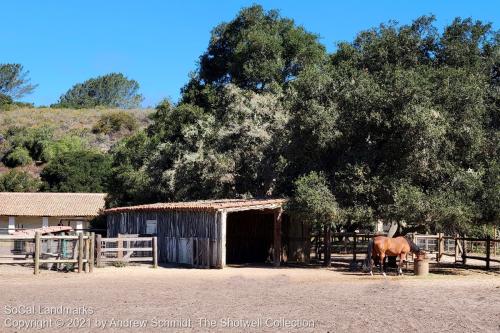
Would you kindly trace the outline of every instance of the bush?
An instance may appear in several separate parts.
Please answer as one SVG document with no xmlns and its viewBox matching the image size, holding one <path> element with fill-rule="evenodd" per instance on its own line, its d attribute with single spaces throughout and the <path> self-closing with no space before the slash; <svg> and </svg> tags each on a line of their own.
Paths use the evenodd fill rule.
<svg viewBox="0 0 500 333">
<path fill-rule="evenodd" d="M 93 128 L 91 132 L 96 133 L 108 134 L 115 133 L 121 131 L 122 129 L 126 129 L 130 131 L 135 131 L 138 127 L 138 123 L 134 116 L 126 112 L 122 111 L 119 111 L 110 113 L 103 114 Z"/>
<path fill-rule="evenodd" d="M 51 160 L 41 172 L 41 178 L 44 182 L 43 189 L 48 191 L 57 192 L 105 192 L 111 168 L 111 158 L 108 156 L 96 151 L 84 150 L 79 151 L 71 151 L 60 154 Z"/>
<path fill-rule="evenodd" d="M 19 147 L 16 147 L 4 157 L 4 164 L 9 167 L 24 166 L 29 164 L 33 162 L 29 152 L 26 148 L 18 146 Z"/>
<path fill-rule="evenodd" d="M 87 144 L 87 141 L 77 136 L 66 136 L 56 141 L 44 141 L 43 143 L 42 152 L 39 159 L 43 162 L 48 162 L 57 156 L 67 152 L 74 151 L 79 151 L 84 150 Z"/>
<path fill-rule="evenodd" d="M 34 160 L 40 160 L 43 152 L 44 146 L 46 146 L 48 142 L 53 141 L 53 129 L 47 126 L 43 126 L 34 128 L 21 127 L 13 126 L 8 129 L 5 137 L 8 142 L 13 149 L 20 148 L 25 148 L 29 152 L 29 156 Z"/>
<path fill-rule="evenodd" d="M 10 96 L 3 94 L 0 93 L 0 108 L 4 108 L 10 106 L 13 102 L 12 98 Z"/>
<path fill-rule="evenodd" d="M 4 174 L 0 175 L 0 191 L 9 192 L 34 192 L 38 191 L 41 185 L 40 180 L 36 178 L 29 173 L 25 171 L 16 170 L 14 169 Z"/>
</svg>

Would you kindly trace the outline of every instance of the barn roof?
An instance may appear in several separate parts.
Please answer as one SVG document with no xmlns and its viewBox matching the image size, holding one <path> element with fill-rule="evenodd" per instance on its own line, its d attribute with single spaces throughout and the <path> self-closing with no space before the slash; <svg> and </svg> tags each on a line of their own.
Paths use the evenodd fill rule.
<svg viewBox="0 0 500 333">
<path fill-rule="evenodd" d="M 0 215 L 9 216 L 49 216 L 66 217 L 93 217 L 98 215 L 105 208 L 105 193 L 53 193 L 43 192 L 31 193 L 9 192 L 0 192 Z"/>
<path fill-rule="evenodd" d="M 159 203 L 122 207 L 118 207 L 105 210 L 105 214 L 136 211 L 206 211 L 213 212 L 221 210 L 240 210 L 263 209 L 272 209 L 281 207 L 286 201 L 286 199 L 222 199 L 220 200 L 209 200 L 184 202 Z"/>
</svg>

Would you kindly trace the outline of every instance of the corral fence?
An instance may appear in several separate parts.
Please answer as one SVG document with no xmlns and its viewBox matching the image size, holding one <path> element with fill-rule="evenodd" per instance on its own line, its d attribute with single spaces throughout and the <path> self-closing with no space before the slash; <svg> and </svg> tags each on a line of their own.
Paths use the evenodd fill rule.
<svg viewBox="0 0 500 333">
<path fill-rule="evenodd" d="M 0 264 L 33 264 L 35 275 L 39 274 L 41 268 L 62 270 L 76 270 L 80 273 L 83 271 L 88 272 L 92 272 L 93 268 L 94 259 L 93 243 L 94 235 L 81 233 L 77 235 L 43 235 L 38 231 L 34 237 L 21 235 L 17 236 L 0 235 Z"/>
<path fill-rule="evenodd" d="M 130 235 L 120 234 L 115 238 L 104 238 L 100 235 L 96 235 L 96 263 L 98 267 L 102 266 L 105 264 L 139 262 L 151 262 L 155 269 L 158 265 L 157 237 L 139 237 L 139 235 Z"/>
<path fill-rule="evenodd" d="M 34 236 L 22 235 L 0 235 L 0 265 L 7 264 L 33 265 L 35 275 L 39 274 L 41 269 L 64 271 L 93 272 L 95 264 L 99 266 L 109 263 L 119 262 L 123 263 L 136 262 L 150 262 L 157 268 L 157 246 L 156 237 L 127 237 L 121 234 L 119 238 L 103 238 L 99 234 L 79 232 L 75 235 L 44 235 L 40 232 L 36 232 Z"/>
<path fill-rule="evenodd" d="M 445 263 L 449 263 L 472 266 L 479 266 L 487 270 L 494 268 L 500 268 L 500 240 L 492 237 L 476 238 L 456 235 L 454 236 L 447 236 L 441 233 L 432 235 L 426 234 L 418 234 L 414 233 L 408 235 L 420 248 L 426 252 L 431 260 L 438 264 Z M 352 263 L 365 258 L 369 240 L 378 235 L 363 233 L 332 233 L 331 246 L 331 250 L 332 256 L 339 255 L 352 255 Z M 311 258 L 317 261 L 323 261 L 325 252 L 323 234 L 315 234 L 311 239 Z M 406 259 L 407 264 L 413 262 L 413 255 L 409 255 Z"/>
</svg>

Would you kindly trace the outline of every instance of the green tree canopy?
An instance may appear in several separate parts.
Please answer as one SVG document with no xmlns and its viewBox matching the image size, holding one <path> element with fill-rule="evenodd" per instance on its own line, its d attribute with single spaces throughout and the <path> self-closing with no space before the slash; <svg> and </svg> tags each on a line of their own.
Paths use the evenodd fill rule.
<svg viewBox="0 0 500 333">
<path fill-rule="evenodd" d="M 336 51 L 328 56 L 316 37 L 274 11 L 266 12 L 258 5 L 241 10 L 236 18 L 215 28 L 207 50 L 201 57 L 199 69 L 185 87 L 180 104 L 162 103 L 153 116 L 145 141 L 122 175 L 117 167 L 117 178 L 129 180 L 134 184 L 146 181 L 154 195 L 147 198 L 133 193 L 125 200 L 157 201 L 228 197 L 294 196 L 298 180 L 305 176 L 322 175 L 321 188 L 330 191 L 336 204 L 338 224 L 349 230 L 366 227 L 379 219 L 397 221 L 405 228 L 421 227 L 434 231 L 465 231 L 470 225 L 499 224 L 499 174 L 500 138 L 499 35 L 490 25 L 470 19 L 456 19 L 440 33 L 433 23 L 434 17 L 423 16 L 404 26 L 393 22 L 359 33 L 353 41 L 340 43 Z M 116 164 L 123 156 L 118 153 L 114 157 Z M 305 211 L 308 203 L 302 202 Z"/>
<path fill-rule="evenodd" d="M 184 101 L 194 103 L 203 106 L 211 103 L 214 90 L 231 83 L 240 88 L 256 91 L 268 91 L 283 87 L 300 73 L 305 67 L 322 64 L 327 58 L 325 47 L 318 40 L 318 36 L 307 31 L 302 27 L 296 25 L 292 19 L 281 17 L 278 11 L 274 10 L 266 11 L 258 4 L 250 7 L 242 9 L 234 19 L 226 23 L 222 23 L 213 29 L 207 50 L 200 58 L 199 67 L 192 79 L 183 90 Z"/>
<path fill-rule="evenodd" d="M 62 107 L 85 108 L 90 108 L 98 106 L 114 107 L 119 108 L 133 108 L 139 106 L 143 99 L 142 95 L 138 94 L 139 84 L 137 81 L 129 79 L 120 73 L 111 73 L 106 75 L 97 77 L 75 85 L 62 96 L 56 106 Z"/>
<path fill-rule="evenodd" d="M 37 86 L 30 83 L 29 71 L 25 71 L 21 64 L 0 64 L 0 96 L 3 95 L 10 97 L 12 99 L 16 99 L 21 98 L 26 95 L 32 93 Z"/>
</svg>

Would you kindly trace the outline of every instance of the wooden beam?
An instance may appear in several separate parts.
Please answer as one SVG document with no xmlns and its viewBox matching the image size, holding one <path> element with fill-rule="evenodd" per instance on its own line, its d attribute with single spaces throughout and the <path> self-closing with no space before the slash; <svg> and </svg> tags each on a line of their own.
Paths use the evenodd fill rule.
<svg viewBox="0 0 500 333">
<path fill-rule="evenodd" d="M 277 209 L 276 209 L 274 213 L 274 265 L 275 267 L 279 267 L 281 262 L 281 235 L 282 219 L 282 215 L 283 211 L 281 207 Z"/>
<path fill-rule="evenodd" d="M 84 264 L 84 271 L 87 273 L 91 272 L 90 271 L 89 265 L 90 251 L 90 237 L 87 237 L 84 242 L 85 246 L 85 250 L 84 259 L 86 260 Z M 88 236 L 89 236 L 88 232 L 87 235 Z"/>
<path fill-rule="evenodd" d="M 92 273 L 94 268 L 94 263 L 95 257 L 94 259 L 95 251 L 95 233 L 93 232 L 91 232 L 90 237 L 90 247 L 89 266 L 89 272 Z"/>
<path fill-rule="evenodd" d="M 221 210 L 220 225 L 220 252 L 219 250 L 220 258 L 220 267 L 218 268 L 224 268 L 226 264 L 226 244 L 227 222 L 227 211 L 223 210 L 222 212 Z"/>
<path fill-rule="evenodd" d="M 41 234 L 40 232 L 36 232 L 35 237 L 35 244 L 34 263 L 34 274 L 37 275 L 39 274 L 40 257 L 41 247 L 41 239 L 40 241 Z"/>
<path fill-rule="evenodd" d="M 101 249 L 102 251 L 101 244 L 101 240 L 102 236 L 99 234 L 97 235 L 96 236 L 96 241 L 95 239 L 96 245 L 96 266 L 99 267 L 101 266 Z"/>
<path fill-rule="evenodd" d="M 153 268 L 157 268 L 158 266 L 158 260 L 157 243 L 157 237 L 152 237 L 152 244 L 153 252 L 152 250 L 153 260 Z"/>
<path fill-rule="evenodd" d="M 84 247 L 84 243 L 83 232 L 81 232 L 79 233 L 78 246 L 78 273 L 81 273 L 83 269 L 83 265 Z"/>
</svg>

